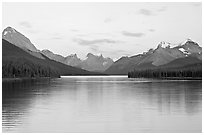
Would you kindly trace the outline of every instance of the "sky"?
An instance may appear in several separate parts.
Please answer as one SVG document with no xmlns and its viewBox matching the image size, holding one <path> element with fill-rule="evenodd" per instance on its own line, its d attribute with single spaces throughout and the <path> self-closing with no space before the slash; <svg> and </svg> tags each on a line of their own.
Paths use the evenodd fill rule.
<svg viewBox="0 0 204 135">
<path fill-rule="evenodd" d="M 103 54 L 104 57 L 109 57 L 115 60 L 123 56 L 132 56 L 147 51 L 151 48 L 156 48 L 158 44 L 162 41 L 170 42 L 174 45 L 178 44 L 189 38 L 196 42 L 202 47 L 202 3 L 177 3 L 179 2 L 169 3 L 166 2 L 162 3 L 157 2 L 151 3 L 143 3 L 139 2 L 127 3 L 101 3 L 92 3 L 88 2 L 84 3 L 73 3 L 69 2 L 65 3 L 60 2 L 58 3 L 41 3 L 43 2 L 35 3 L 3 3 L 2 5 L 2 30 L 8 26 L 12 27 L 30 39 L 33 44 L 40 50 L 47 49 L 54 53 L 66 56 L 76 53 L 81 59 L 84 59 L 88 53 L 98 54 Z"/>
</svg>

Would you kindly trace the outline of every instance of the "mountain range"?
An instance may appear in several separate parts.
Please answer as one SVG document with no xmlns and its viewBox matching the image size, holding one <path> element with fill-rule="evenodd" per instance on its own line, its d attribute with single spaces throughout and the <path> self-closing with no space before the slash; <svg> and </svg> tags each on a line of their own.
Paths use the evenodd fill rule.
<svg viewBox="0 0 204 135">
<path fill-rule="evenodd" d="M 72 54 L 65 57 L 61 55 L 52 52 L 46 49 L 41 51 L 36 48 L 27 37 L 11 27 L 8 27 L 3 31 L 2 36 L 3 66 L 8 68 L 9 64 L 14 63 L 20 67 L 22 63 L 25 65 L 28 63 L 29 70 L 31 70 L 31 64 L 41 66 L 46 69 L 48 68 L 59 75 L 80 74 L 98 74 L 102 73 L 105 74 L 126 75 L 130 71 L 138 69 L 142 69 L 159 68 L 164 67 L 166 68 L 175 67 L 173 68 L 185 66 L 202 63 L 202 48 L 195 42 L 189 39 L 177 45 L 166 42 L 163 41 L 159 43 L 155 49 L 150 49 L 146 52 L 136 55 L 129 57 L 122 57 L 115 62 L 110 58 L 104 58 L 102 54 L 98 56 L 90 53 L 87 54 L 86 59 L 82 60 L 78 58 L 76 54 Z M 99 71 L 101 73 L 95 73 Z M 18 60 L 22 60 L 21 62 Z"/>
<path fill-rule="evenodd" d="M 48 58 L 48 57 L 42 54 L 41 51 L 37 50 L 35 46 L 31 43 L 29 39 L 14 29 L 10 27 L 8 27 L 3 31 L 2 38 L 2 76 L 3 78 L 24 77 L 58 77 L 62 75 L 101 75 L 101 73 L 99 73 L 87 71 L 83 69 L 70 66 Z"/>
<path fill-rule="evenodd" d="M 98 56 L 91 53 L 88 53 L 85 60 L 80 60 L 82 59 L 78 58 L 76 54 L 73 54 L 69 55 L 66 57 L 60 56 L 62 55 L 55 54 L 52 52 L 48 50 L 43 50 L 40 52 L 46 56 L 51 59 L 62 63 L 68 65 L 75 67 L 76 67 L 89 71 L 102 72 L 109 68 L 113 63 L 113 60 L 110 58 L 104 58 L 102 55 Z"/>
<path fill-rule="evenodd" d="M 92 71 L 103 72 L 113 64 L 113 60 L 110 58 L 104 58 L 101 54 L 101 56 L 94 55 L 90 53 L 87 54 L 87 58 L 84 60 L 79 59 L 76 54 L 72 54 L 66 57 L 64 57 L 58 54 L 55 54 L 49 50 L 46 49 L 41 51 L 36 48 L 27 37 L 22 34 L 13 28 L 12 27 L 8 27 L 3 31 L 2 36 L 2 38 L 7 41 L 13 44 L 27 52 L 36 57 L 41 58 L 39 59 L 44 59 L 43 55 L 47 57 L 52 60 L 71 66 L 80 68 L 88 71 Z"/>
<path fill-rule="evenodd" d="M 141 54 L 136 55 L 129 57 L 123 57 L 116 61 L 104 72 L 107 74 L 126 74 L 130 71 L 140 69 L 160 68 L 163 67 L 179 67 L 189 65 L 191 64 L 202 63 L 202 48 L 195 42 L 189 39 L 186 40 L 186 41 L 173 47 L 174 46 L 169 43 L 165 42 L 160 42 L 156 48 L 157 49 L 151 49 L 148 51 Z"/>
</svg>

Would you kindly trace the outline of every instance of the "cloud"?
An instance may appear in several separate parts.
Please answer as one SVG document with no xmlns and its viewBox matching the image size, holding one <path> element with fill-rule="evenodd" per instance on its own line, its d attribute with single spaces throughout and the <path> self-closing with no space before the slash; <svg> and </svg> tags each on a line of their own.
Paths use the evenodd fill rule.
<svg viewBox="0 0 204 135">
<path fill-rule="evenodd" d="M 156 30 L 154 29 L 149 29 L 150 32 L 154 32 Z"/>
<path fill-rule="evenodd" d="M 148 16 L 152 16 L 157 15 L 158 12 L 163 12 L 167 10 L 167 7 L 164 6 L 159 9 L 155 11 L 154 11 L 147 9 L 140 9 L 138 13 L 142 15 Z"/>
<path fill-rule="evenodd" d="M 122 50 L 117 50 L 111 53 L 125 54 L 129 54 L 128 55 L 132 53 L 130 51 Z"/>
<path fill-rule="evenodd" d="M 74 32 L 78 32 L 80 30 L 74 29 L 70 29 L 70 31 Z"/>
<path fill-rule="evenodd" d="M 122 31 L 122 34 L 126 36 L 133 37 L 141 37 L 145 35 L 144 33 L 135 33 L 126 31 Z"/>
<path fill-rule="evenodd" d="M 195 2 L 194 1 L 193 6 L 197 7 L 202 5 L 202 3 L 200 2 Z"/>
<path fill-rule="evenodd" d="M 64 38 L 63 37 L 61 34 L 57 33 L 51 33 L 50 35 L 50 39 L 56 40 L 60 40 Z"/>
<path fill-rule="evenodd" d="M 147 16 L 151 16 L 154 15 L 153 12 L 147 9 L 140 9 L 139 11 L 139 15 L 140 14 Z"/>
<path fill-rule="evenodd" d="M 119 50 L 121 49 L 117 50 L 118 49 L 114 50 L 110 50 L 106 51 L 106 54 L 109 56 L 113 56 L 111 58 L 115 61 L 116 61 L 122 57 L 126 56 L 130 56 L 134 54 L 134 52 L 126 50 Z M 104 55 L 104 52 L 103 53 Z"/>
<path fill-rule="evenodd" d="M 28 22 L 27 21 L 23 21 L 19 23 L 20 26 L 26 28 L 25 30 L 30 33 L 34 34 L 39 33 L 39 30 L 34 29 L 32 25 Z"/>
<path fill-rule="evenodd" d="M 95 45 L 93 45 L 89 48 L 94 52 L 98 52 L 99 51 L 99 47 Z"/>
<path fill-rule="evenodd" d="M 27 28 L 31 28 L 32 26 L 29 22 L 25 21 L 21 22 L 20 21 L 19 25 L 24 27 Z"/>
<path fill-rule="evenodd" d="M 109 23 L 113 20 L 111 18 L 107 18 L 104 20 L 105 23 Z"/>
<path fill-rule="evenodd" d="M 92 37 L 93 35 L 93 37 L 97 36 L 101 36 L 105 37 L 103 36 L 107 37 L 114 36 L 110 33 L 87 33 L 85 34 L 78 34 L 75 36 L 80 37 L 85 37 L 83 38 L 88 37 Z"/>
<path fill-rule="evenodd" d="M 168 10 L 167 9 L 167 7 L 162 7 L 156 11 L 161 12 Z"/>
<path fill-rule="evenodd" d="M 86 40 L 78 38 L 73 39 L 74 42 L 76 42 L 81 45 L 87 45 L 88 46 L 97 44 L 101 44 L 106 43 L 110 44 L 113 43 L 111 44 L 117 43 L 122 41 L 118 41 L 109 39 L 100 39 L 90 40 Z"/>
<path fill-rule="evenodd" d="M 55 36 L 57 37 L 51 37 L 51 39 L 58 40 L 64 39 L 61 37 Z"/>
</svg>

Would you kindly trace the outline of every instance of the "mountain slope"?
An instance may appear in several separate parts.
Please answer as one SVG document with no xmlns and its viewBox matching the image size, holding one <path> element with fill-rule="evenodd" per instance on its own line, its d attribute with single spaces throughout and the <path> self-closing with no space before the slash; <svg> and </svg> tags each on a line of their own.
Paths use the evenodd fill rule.
<svg viewBox="0 0 204 135">
<path fill-rule="evenodd" d="M 167 64 L 160 66 L 160 68 L 175 68 L 182 67 L 195 64 L 202 64 L 202 60 L 199 59 L 195 57 L 185 57 L 183 58 L 179 58 L 172 61 Z"/>
<path fill-rule="evenodd" d="M 146 63 L 138 65 L 140 66 L 137 66 L 140 62 L 141 61 L 147 57 L 146 55 L 140 54 L 138 55 L 137 55 L 130 57 L 123 57 L 118 60 L 112 64 L 113 65 L 109 67 L 104 73 L 109 74 L 116 74 L 114 75 L 121 74 L 127 74 L 129 70 L 130 71 L 133 70 L 135 67 L 140 68 L 147 66 L 147 65 L 152 67 L 153 65 L 150 63 Z"/>
<path fill-rule="evenodd" d="M 2 34 L 2 38 L 15 45 L 19 47 L 20 48 L 29 50 L 35 52 L 37 52 L 37 50 L 35 46 L 31 43 L 29 39 L 17 31 L 13 28 L 12 27 L 8 27 L 5 29 L 4 30 Z"/>
<path fill-rule="evenodd" d="M 104 71 L 108 68 L 113 64 L 113 60 L 109 58 L 104 58 L 101 54 L 101 56 L 94 55 L 90 53 L 87 54 L 87 58 L 84 60 L 79 59 L 75 53 L 73 56 L 73 54 L 66 57 L 60 56 L 62 55 L 55 54 L 52 52 L 48 50 L 43 50 L 40 52 L 46 56 L 51 59 L 62 63 L 68 65 L 81 68 L 90 71 L 102 72 Z"/>
<path fill-rule="evenodd" d="M 160 42 L 160 43 L 155 50 L 151 49 L 147 52 L 145 52 L 142 54 L 137 55 L 130 57 L 123 57 L 118 60 L 103 73 L 112 74 L 127 74 L 129 70 L 130 71 L 134 70 L 135 69 L 157 68 L 164 65 L 168 66 L 172 67 L 170 66 L 178 67 L 185 63 L 192 64 L 195 62 L 198 62 L 199 59 L 202 63 L 202 48 L 196 43 L 189 39 L 184 42 L 174 47 L 169 43 L 165 42 Z"/>
<path fill-rule="evenodd" d="M 7 27 L 2 33 L 2 39 L 3 39 L 9 42 L 25 51 L 33 56 L 41 59 L 45 59 L 44 55 L 45 56 L 57 62 L 59 62 L 70 66 L 79 67 L 86 70 L 91 71 L 97 71 L 101 72 L 105 70 L 110 66 L 112 65 L 113 61 L 112 59 L 108 58 L 100 57 L 93 55 L 93 57 L 87 57 L 87 59 L 82 61 L 82 60 L 79 59 L 76 54 L 74 55 L 70 55 L 66 57 L 60 56 L 62 55 L 55 54 L 52 52 L 48 50 L 44 50 L 40 51 L 34 46 L 28 38 L 13 28 L 11 27 Z"/>
<path fill-rule="evenodd" d="M 80 67 L 83 69 L 90 71 L 102 72 L 106 70 L 108 68 L 113 64 L 113 60 L 109 58 L 104 58 L 101 54 L 100 56 L 94 55 L 90 53 L 88 53 L 87 56 L 87 58 L 80 63 L 79 66 Z"/>
<path fill-rule="evenodd" d="M 55 60 L 55 61 L 63 63 L 64 61 L 64 57 L 60 55 L 55 54 L 52 52 L 48 50 L 42 50 L 41 53 L 46 56 L 50 59 Z"/>
<path fill-rule="evenodd" d="M 72 55 L 70 55 L 66 57 L 65 58 L 64 63 L 71 66 L 78 67 L 79 67 L 79 65 L 82 61 L 82 60 L 78 58 L 76 54 Z"/>
<path fill-rule="evenodd" d="M 69 75 L 85 75 L 98 74 L 84 70 L 66 65 L 52 60 L 43 55 L 44 59 L 40 59 L 29 54 L 18 47 L 14 45 L 3 39 L 2 42 L 2 76 L 5 77 L 35 77 L 50 76 Z"/>
<path fill-rule="evenodd" d="M 78 66 L 82 61 L 78 58 L 76 54 L 67 56 L 68 57 L 64 57 L 58 54 L 54 54 L 54 53 L 48 50 L 42 50 L 41 53 L 49 58 L 58 62 L 60 62 L 64 64 L 76 67 L 78 67 Z"/>
<path fill-rule="evenodd" d="M 34 45 L 33 45 L 29 39 L 19 32 L 13 28 L 12 27 L 8 27 L 5 29 L 4 30 L 2 34 L 2 39 L 3 39 L 22 49 L 25 51 L 38 58 L 44 59 L 44 58 Z"/>
</svg>

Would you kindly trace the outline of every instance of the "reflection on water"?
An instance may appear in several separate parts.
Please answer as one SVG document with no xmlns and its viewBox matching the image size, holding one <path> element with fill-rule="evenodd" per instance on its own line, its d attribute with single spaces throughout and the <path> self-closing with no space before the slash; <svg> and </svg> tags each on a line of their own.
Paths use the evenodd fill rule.
<svg viewBox="0 0 204 135">
<path fill-rule="evenodd" d="M 3 132 L 201 132 L 202 114 L 202 85 L 201 81 L 179 81 L 136 79 L 129 79 L 126 77 L 118 76 L 110 76 L 108 77 L 63 77 L 58 79 L 16 82 L 4 82 L 2 85 L 3 89 L 2 94 L 2 114 Z"/>
</svg>

